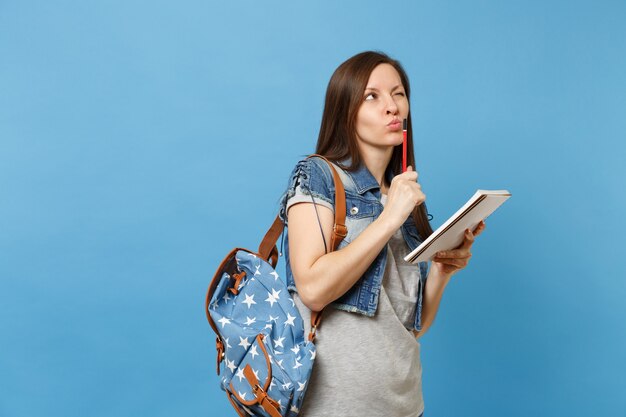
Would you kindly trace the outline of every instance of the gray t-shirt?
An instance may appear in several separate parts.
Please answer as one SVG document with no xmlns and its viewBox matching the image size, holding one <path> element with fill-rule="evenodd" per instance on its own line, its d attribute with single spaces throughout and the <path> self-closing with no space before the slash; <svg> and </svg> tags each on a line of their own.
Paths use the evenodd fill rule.
<svg viewBox="0 0 626 417">
<path fill-rule="evenodd" d="M 327 307 L 323 313 L 322 322 L 316 337 L 317 354 L 315 363 L 301 412 L 302 417 L 345 416 L 379 416 L 418 417 L 424 410 L 421 380 L 420 346 L 410 330 L 413 326 L 415 302 L 419 288 L 419 268 L 404 261 L 403 257 L 408 253 L 408 248 L 399 229 L 387 244 L 388 258 L 376 314 L 371 317 Z M 310 311 L 301 301 L 298 295 L 294 293 L 293 298 L 305 322 L 305 335 L 310 331 Z M 300 196 L 295 196 L 287 203 L 287 207 L 299 202 L 308 201 Z M 380 202 L 385 203 L 386 199 L 384 194 Z"/>
</svg>

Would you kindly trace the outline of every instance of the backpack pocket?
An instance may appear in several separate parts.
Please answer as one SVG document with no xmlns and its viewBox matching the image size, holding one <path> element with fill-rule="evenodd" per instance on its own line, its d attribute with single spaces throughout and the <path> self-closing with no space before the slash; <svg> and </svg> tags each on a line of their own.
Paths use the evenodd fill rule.
<svg viewBox="0 0 626 417">
<path fill-rule="evenodd" d="M 238 403 L 252 411 L 255 415 L 272 416 L 276 413 L 281 416 L 288 416 L 293 396 L 293 382 L 289 380 L 288 375 L 282 371 L 280 366 L 281 360 L 274 357 L 269 353 L 266 341 L 267 336 L 263 334 L 258 334 L 242 359 L 227 388 Z"/>
</svg>

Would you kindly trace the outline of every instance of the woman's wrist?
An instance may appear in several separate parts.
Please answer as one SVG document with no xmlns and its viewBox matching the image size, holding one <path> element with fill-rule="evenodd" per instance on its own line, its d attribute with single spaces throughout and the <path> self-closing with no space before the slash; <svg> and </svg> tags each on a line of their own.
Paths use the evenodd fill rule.
<svg viewBox="0 0 626 417">
<path fill-rule="evenodd" d="M 395 231 L 399 229 L 401 225 L 388 216 L 388 213 L 383 210 L 383 211 L 375 221 L 376 223 L 380 224 L 383 229 L 391 236 Z"/>
<path fill-rule="evenodd" d="M 445 288 L 449 282 L 453 274 L 454 273 L 447 273 L 443 271 L 440 264 L 436 262 L 432 262 L 431 265 L 428 276 L 428 281 L 430 281 L 438 286 Z"/>
</svg>

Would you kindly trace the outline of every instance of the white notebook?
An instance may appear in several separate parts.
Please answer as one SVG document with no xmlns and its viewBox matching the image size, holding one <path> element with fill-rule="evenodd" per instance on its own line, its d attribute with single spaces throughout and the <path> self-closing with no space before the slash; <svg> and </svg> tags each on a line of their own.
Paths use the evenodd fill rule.
<svg viewBox="0 0 626 417">
<path fill-rule="evenodd" d="M 464 231 L 467 229 L 473 230 L 481 221 L 485 219 L 512 195 L 506 190 L 477 190 L 467 203 L 462 207 L 421 244 L 413 251 L 404 258 L 405 261 L 415 263 L 431 260 L 435 253 L 442 250 L 450 250 L 459 246 L 462 242 L 464 238 Z"/>
</svg>

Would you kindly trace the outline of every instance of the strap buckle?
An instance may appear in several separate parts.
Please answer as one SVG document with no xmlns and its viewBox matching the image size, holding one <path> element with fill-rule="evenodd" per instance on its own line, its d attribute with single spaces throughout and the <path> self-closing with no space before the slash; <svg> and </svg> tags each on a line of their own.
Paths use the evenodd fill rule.
<svg viewBox="0 0 626 417">
<path fill-rule="evenodd" d="M 266 393 L 264 389 L 257 382 L 252 388 L 254 394 L 257 398 L 257 402 L 262 405 L 263 401 L 268 401 L 275 409 L 279 409 L 280 405 Z"/>
<path fill-rule="evenodd" d="M 333 230 L 337 236 L 344 238 L 347 236 L 347 231 L 348 233 L 347 227 L 343 224 L 335 224 L 333 228 Z"/>
</svg>

